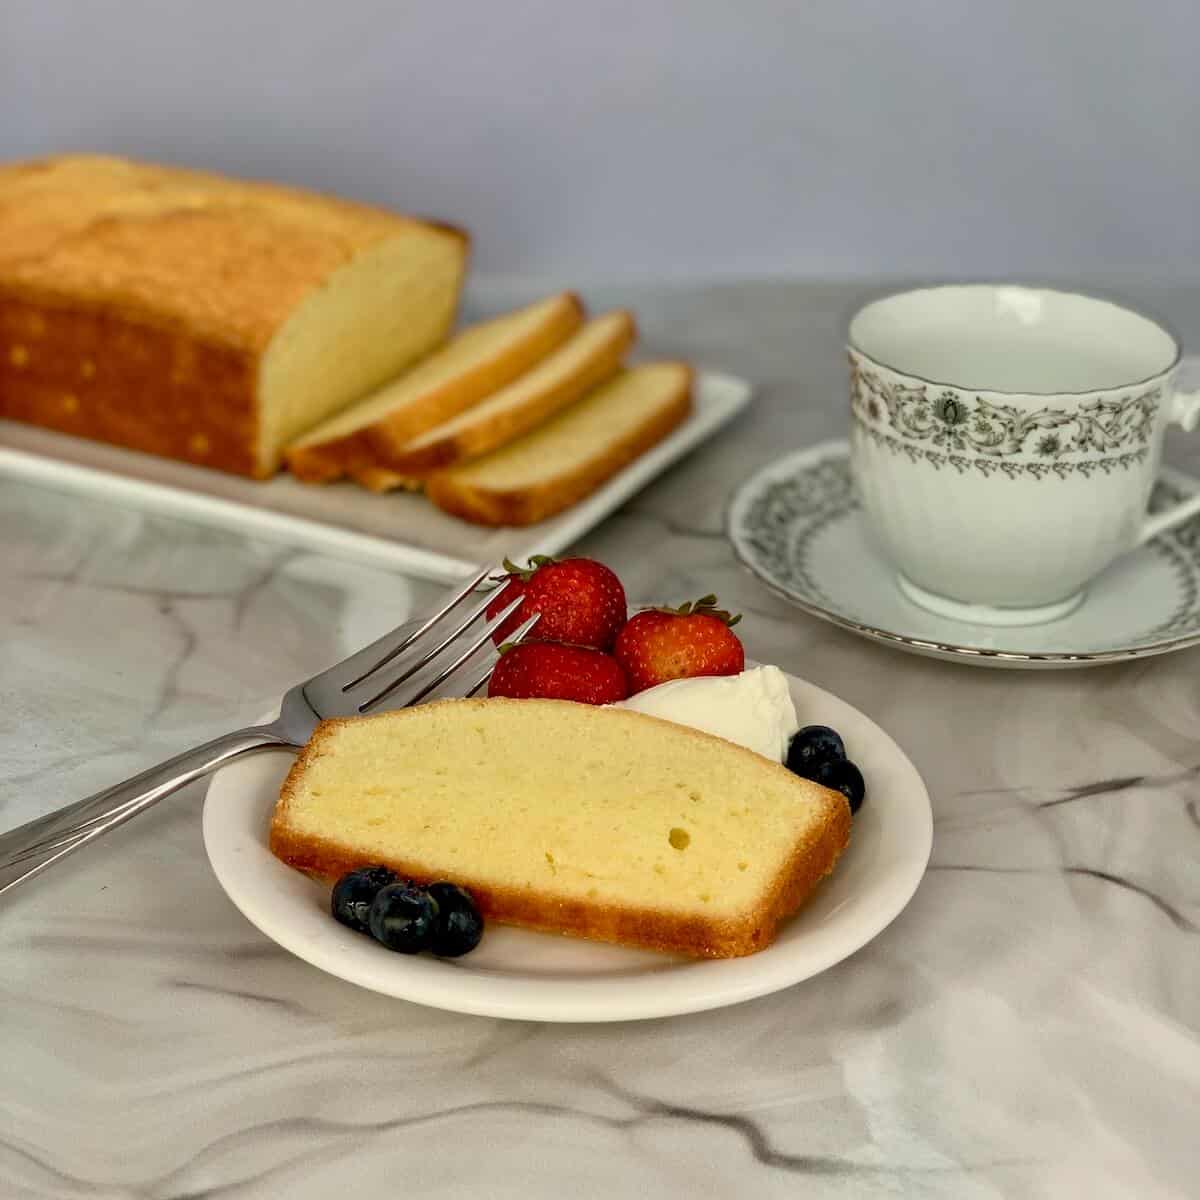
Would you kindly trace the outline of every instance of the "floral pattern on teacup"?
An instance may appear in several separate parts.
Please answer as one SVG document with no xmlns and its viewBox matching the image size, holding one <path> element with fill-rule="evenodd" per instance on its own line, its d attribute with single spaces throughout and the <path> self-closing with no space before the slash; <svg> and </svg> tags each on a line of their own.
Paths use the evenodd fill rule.
<svg viewBox="0 0 1200 1200">
<path fill-rule="evenodd" d="M 1142 462 L 1149 452 L 1162 393 L 1161 385 L 1123 394 L 1102 393 L 1069 407 L 1049 405 L 1033 408 L 1001 403 L 954 389 L 892 381 L 850 353 L 852 418 L 876 443 L 939 467 L 1038 477 L 1120 469 Z"/>
</svg>

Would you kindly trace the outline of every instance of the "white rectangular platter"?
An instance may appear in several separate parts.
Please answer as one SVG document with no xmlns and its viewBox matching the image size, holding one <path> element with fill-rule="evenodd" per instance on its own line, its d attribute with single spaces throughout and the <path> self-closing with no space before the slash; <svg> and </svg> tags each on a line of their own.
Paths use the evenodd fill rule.
<svg viewBox="0 0 1200 1200">
<path fill-rule="evenodd" d="M 155 512 L 292 543 L 439 582 L 456 582 L 481 564 L 498 563 L 504 554 L 521 561 L 533 554 L 554 554 L 576 541 L 658 475 L 721 428 L 749 403 L 752 389 L 746 380 L 706 371 L 697 375 L 692 415 L 667 438 L 616 475 L 592 495 L 554 518 L 524 528 L 488 528 L 467 523 L 440 512 L 422 496 L 401 492 L 378 496 L 349 483 L 307 486 L 286 475 L 259 482 L 10 421 L 0 421 L 0 474 Z"/>
</svg>

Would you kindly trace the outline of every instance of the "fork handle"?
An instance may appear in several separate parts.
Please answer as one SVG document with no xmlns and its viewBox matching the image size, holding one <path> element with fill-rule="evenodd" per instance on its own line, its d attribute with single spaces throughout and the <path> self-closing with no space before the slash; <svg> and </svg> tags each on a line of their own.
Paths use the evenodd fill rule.
<svg viewBox="0 0 1200 1200">
<path fill-rule="evenodd" d="M 258 751 L 290 745 L 275 725 L 251 727 L 229 733 L 165 761 L 125 781 L 0 835 L 0 894 L 29 879 L 178 790 L 236 758 Z"/>
</svg>

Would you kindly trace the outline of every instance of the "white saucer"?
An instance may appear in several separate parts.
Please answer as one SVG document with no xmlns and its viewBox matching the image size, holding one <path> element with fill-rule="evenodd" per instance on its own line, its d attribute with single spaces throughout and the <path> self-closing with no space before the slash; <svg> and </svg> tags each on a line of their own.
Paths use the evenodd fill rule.
<svg viewBox="0 0 1200 1200">
<path fill-rule="evenodd" d="M 869 638 L 921 655 L 985 666 L 1031 668 L 1082 667 L 1164 653 L 1200 643 L 1200 517 L 1125 555 L 1089 585 L 1082 599 L 1058 619 L 1031 626 L 1003 628 L 957 620 L 919 606 L 905 595 L 894 571 L 878 551 L 863 524 L 850 477 L 847 442 L 838 440 L 789 454 L 756 473 L 736 492 L 727 514 L 727 533 L 740 560 L 775 592 L 814 615 Z M 1168 506 L 1200 489 L 1200 481 L 1164 467 L 1156 485 L 1150 511 Z"/>
<path fill-rule="evenodd" d="M 785 988 L 831 967 L 870 941 L 904 909 L 924 874 L 932 846 L 932 817 L 928 793 L 915 767 L 889 736 L 856 708 L 810 684 L 788 677 L 801 722 L 829 724 L 838 729 L 867 780 L 868 796 L 856 817 L 850 845 L 834 871 L 769 948 L 746 958 L 698 961 L 497 926 L 489 927 L 479 948 L 457 961 L 397 955 L 332 920 L 328 889 L 278 861 L 267 848 L 268 825 L 282 780 L 293 760 L 291 753 L 266 753 L 231 764 L 214 775 L 205 800 L 202 828 L 206 850 L 218 881 L 241 912 L 268 937 L 306 961 L 342 979 L 388 995 L 448 1010 L 505 1018 L 561 1022 L 596 1022 L 661 1017 L 730 1005 Z"/>
</svg>

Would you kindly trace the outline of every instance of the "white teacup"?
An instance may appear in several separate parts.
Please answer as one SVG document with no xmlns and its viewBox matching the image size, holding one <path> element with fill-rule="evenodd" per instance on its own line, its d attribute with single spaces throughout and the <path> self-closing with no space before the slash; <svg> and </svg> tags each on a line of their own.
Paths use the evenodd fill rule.
<svg viewBox="0 0 1200 1200">
<path fill-rule="evenodd" d="M 1199 511 L 1199 497 L 1148 519 L 1147 504 L 1158 472 L 1164 435 L 1172 421 L 1190 430 L 1200 417 L 1200 395 L 1175 389 L 1182 348 L 1173 334 L 1144 316 L 1101 299 L 1042 288 L 984 284 L 930 288 L 896 294 L 865 305 L 849 323 L 848 347 L 851 369 L 851 462 L 860 502 L 877 540 L 898 571 L 900 586 L 913 601 L 942 615 L 994 624 L 1032 624 L 1066 615 L 1083 597 L 1085 585 L 1121 554 Z"/>
</svg>

